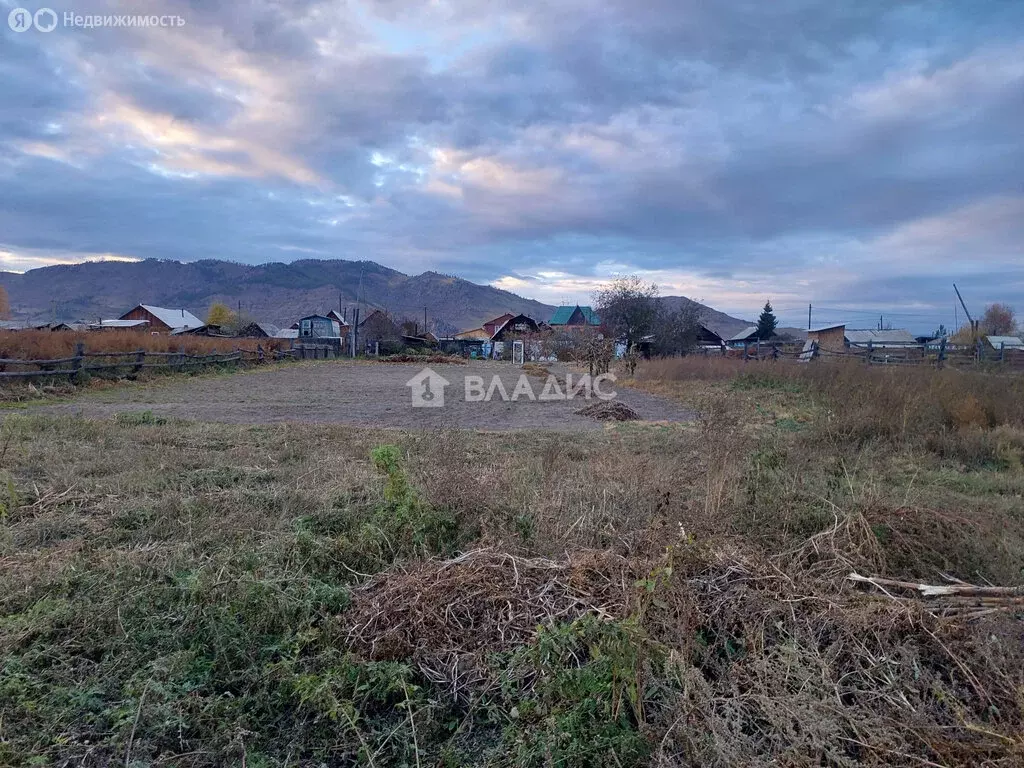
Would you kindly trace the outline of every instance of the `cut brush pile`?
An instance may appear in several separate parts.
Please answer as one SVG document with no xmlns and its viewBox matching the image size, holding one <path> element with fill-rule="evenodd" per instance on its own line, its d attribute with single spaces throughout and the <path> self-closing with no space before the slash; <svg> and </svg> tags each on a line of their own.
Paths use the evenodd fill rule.
<svg viewBox="0 0 1024 768">
<path fill-rule="evenodd" d="M 852 568 L 877 566 L 879 553 L 863 517 L 837 517 L 834 525 L 796 549 L 770 557 L 727 546 L 700 546 L 685 536 L 656 561 L 592 551 L 569 552 L 564 559 L 520 558 L 485 548 L 449 560 L 424 562 L 380 574 L 354 593 L 352 607 L 342 615 L 353 650 L 373 660 L 410 660 L 424 677 L 463 704 L 494 699 L 509 687 L 510 669 L 493 661 L 516 648 L 543 646 L 546 633 L 594 619 L 608 627 L 630 627 L 632 644 L 646 649 L 628 684 L 636 697 L 633 727 L 649 736 L 644 763 L 656 765 L 967 765 L 1018 766 L 1024 758 L 1024 623 L 1012 617 L 1020 604 L 982 622 L 967 620 L 974 614 L 941 615 L 922 602 L 863 592 L 846 578 Z M 586 643 L 567 659 L 568 668 L 588 669 L 603 649 Z M 917 587 L 873 578 L 876 588 Z M 533 671 L 528 677 L 531 686 L 551 673 Z M 1019 589 L 998 595 L 1019 601 Z M 973 592 L 960 584 L 953 592 Z"/>
</svg>

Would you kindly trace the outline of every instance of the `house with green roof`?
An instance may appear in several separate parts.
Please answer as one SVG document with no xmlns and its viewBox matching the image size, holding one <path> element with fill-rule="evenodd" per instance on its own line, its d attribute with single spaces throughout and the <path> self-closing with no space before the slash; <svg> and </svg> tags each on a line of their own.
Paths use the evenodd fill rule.
<svg viewBox="0 0 1024 768">
<path fill-rule="evenodd" d="M 549 322 L 549 325 L 553 327 L 576 326 L 600 326 L 600 319 L 590 306 L 584 306 L 576 305 L 574 306 L 559 306 Z"/>
</svg>

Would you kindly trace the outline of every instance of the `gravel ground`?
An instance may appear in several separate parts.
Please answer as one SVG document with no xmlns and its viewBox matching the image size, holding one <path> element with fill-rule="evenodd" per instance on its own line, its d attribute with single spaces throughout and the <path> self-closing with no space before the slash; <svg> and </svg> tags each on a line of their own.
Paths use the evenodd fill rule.
<svg viewBox="0 0 1024 768">
<path fill-rule="evenodd" d="M 493 430 L 541 429 L 579 431 L 605 428 L 600 421 L 574 413 L 594 400 L 530 401 L 525 395 L 505 402 L 496 393 L 490 402 L 467 402 L 464 376 L 480 376 L 487 385 L 497 375 L 511 398 L 522 370 L 507 363 L 474 361 L 466 365 L 433 365 L 430 369 L 451 383 L 444 390 L 444 407 L 412 407 L 412 389 L 406 383 L 422 370 L 420 365 L 370 363 L 346 361 L 311 361 L 231 374 L 168 379 L 88 391 L 68 402 L 31 408 L 31 412 L 76 414 L 93 418 L 108 418 L 119 412 L 149 410 L 158 415 L 192 420 L 246 424 L 282 422 L 330 423 L 406 428 L 455 428 Z M 641 420 L 651 422 L 689 422 L 694 414 L 664 398 L 606 383 L 602 390 L 615 389 L 618 399 L 638 413 Z M 539 396 L 544 386 L 543 378 L 527 377 L 533 393 Z M 562 378 L 564 371 L 553 370 Z"/>
</svg>

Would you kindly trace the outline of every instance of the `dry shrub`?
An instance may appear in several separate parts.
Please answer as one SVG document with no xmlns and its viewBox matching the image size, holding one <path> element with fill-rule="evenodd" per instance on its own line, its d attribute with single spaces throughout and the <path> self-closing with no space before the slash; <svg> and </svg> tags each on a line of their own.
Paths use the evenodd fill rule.
<svg viewBox="0 0 1024 768">
<path fill-rule="evenodd" d="M 967 394 L 962 400 L 949 402 L 944 405 L 944 410 L 952 426 L 957 429 L 963 429 L 975 427 L 980 428 L 986 428 L 992 426 L 993 415 L 990 410 L 985 409 L 975 394 Z"/>
</svg>

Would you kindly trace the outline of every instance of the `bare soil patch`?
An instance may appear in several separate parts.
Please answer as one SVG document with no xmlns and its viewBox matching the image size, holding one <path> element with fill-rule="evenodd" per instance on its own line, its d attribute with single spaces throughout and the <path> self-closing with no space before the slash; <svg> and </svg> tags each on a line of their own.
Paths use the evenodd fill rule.
<svg viewBox="0 0 1024 768">
<path fill-rule="evenodd" d="M 227 423 L 253 424 L 286 422 L 327 423 L 421 429 L 449 428 L 505 431 L 527 429 L 583 431 L 603 429 L 599 420 L 576 412 L 594 401 L 578 396 L 572 400 L 540 401 L 522 395 L 511 400 L 523 368 L 506 363 L 483 361 L 460 365 L 437 364 L 429 367 L 448 382 L 444 387 L 444 407 L 413 407 L 409 380 L 423 369 L 417 364 L 381 364 L 346 361 L 313 361 L 232 374 L 131 384 L 98 392 L 86 392 L 69 402 L 32 408 L 34 412 L 75 414 L 93 418 L 110 418 L 121 412 L 147 410 L 160 417 Z M 616 385 L 617 401 L 634 412 L 640 421 L 685 422 L 693 418 L 692 411 L 665 398 Z M 489 402 L 467 401 L 464 383 L 466 376 L 480 376 L 488 386 L 496 375 L 509 399 L 504 399 L 497 391 Z M 528 381 L 535 397 L 541 394 L 544 382 L 532 376 Z M 565 372 L 553 371 L 563 382 Z"/>
</svg>

